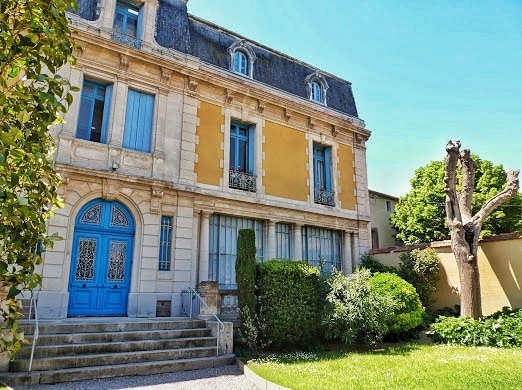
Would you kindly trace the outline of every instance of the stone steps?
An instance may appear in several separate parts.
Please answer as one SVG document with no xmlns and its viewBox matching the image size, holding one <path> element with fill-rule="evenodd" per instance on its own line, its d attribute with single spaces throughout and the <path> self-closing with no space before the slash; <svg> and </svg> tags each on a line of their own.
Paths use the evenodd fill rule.
<svg viewBox="0 0 522 390">
<path fill-rule="evenodd" d="M 39 336 L 32 363 L 32 371 L 28 372 L 30 363 L 31 343 L 25 345 L 10 364 L 10 372 L 0 373 L 0 381 L 13 386 L 23 384 L 36 385 L 90 379 L 132 375 L 144 375 L 214 367 L 220 365 L 235 364 L 235 356 L 231 354 L 217 356 L 216 338 L 211 335 L 211 330 L 205 327 L 205 321 L 182 319 L 168 319 L 94 318 L 80 319 L 76 318 L 59 321 L 50 321 L 42 322 L 39 327 Z M 34 325 L 23 325 L 27 340 L 32 341 L 34 329 Z"/>
</svg>

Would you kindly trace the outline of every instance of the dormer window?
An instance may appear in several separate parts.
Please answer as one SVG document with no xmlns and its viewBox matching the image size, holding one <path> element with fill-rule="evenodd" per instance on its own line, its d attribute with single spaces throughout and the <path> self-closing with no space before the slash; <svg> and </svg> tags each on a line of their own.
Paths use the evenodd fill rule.
<svg viewBox="0 0 522 390">
<path fill-rule="evenodd" d="M 253 66 L 256 59 L 256 56 L 253 50 L 248 43 L 244 40 L 240 40 L 231 45 L 228 50 L 230 54 L 230 68 L 233 72 L 252 78 L 253 76 Z"/>
<path fill-rule="evenodd" d="M 246 75 L 248 75 L 248 61 L 247 57 L 242 51 L 238 50 L 234 53 L 234 59 L 233 68 L 234 72 L 239 73 Z"/>
<path fill-rule="evenodd" d="M 117 1 L 116 6 L 111 39 L 119 43 L 139 49 L 141 48 L 141 41 L 140 36 L 141 34 L 142 8 L 121 1 Z"/>
<path fill-rule="evenodd" d="M 322 103 L 323 103 L 323 96 L 322 89 L 319 83 L 314 81 L 314 82 L 311 83 L 311 95 L 310 99 L 317 102 Z"/>
<path fill-rule="evenodd" d="M 328 86 L 325 77 L 318 72 L 316 72 L 306 77 L 305 82 L 307 89 L 307 95 L 310 100 L 321 104 L 326 105 L 326 93 Z"/>
</svg>

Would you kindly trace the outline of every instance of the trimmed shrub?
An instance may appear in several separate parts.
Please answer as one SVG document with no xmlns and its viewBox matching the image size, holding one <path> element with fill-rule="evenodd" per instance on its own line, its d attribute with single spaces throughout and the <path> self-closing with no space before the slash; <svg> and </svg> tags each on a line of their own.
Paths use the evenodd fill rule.
<svg viewBox="0 0 522 390">
<path fill-rule="evenodd" d="M 370 285 L 371 272 L 365 268 L 356 270 L 352 275 L 345 276 L 336 270 L 328 281 L 330 290 L 327 295 L 323 318 L 323 324 L 325 328 L 325 335 L 328 339 L 341 341 L 346 344 L 351 344 L 357 342 L 363 342 L 369 344 L 373 344 L 380 341 L 388 331 L 388 323 L 393 310 L 394 304 L 391 298 L 380 294 Z"/>
<path fill-rule="evenodd" d="M 266 337 L 274 348 L 287 348 L 304 347 L 316 340 L 320 330 L 321 286 L 319 269 L 300 261 L 278 260 L 270 260 L 257 264 L 257 280 L 259 303 L 259 310 L 266 325 L 265 332 Z"/>
<path fill-rule="evenodd" d="M 235 267 L 239 310 L 244 311 L 246 307 L 251 314 L 255 313 L 256 298 L 255 291 L 256 261 L 255 233 L 253 229 L 242 229 L 238 231 L 237 246 L 237 255 Z"/>
<path fill-rule="evenodd" d="M 414 286 L 424 307 L 429 308 L 434 302 L 434 294 L 438 291 L 438 287 L 440 263 L 440 259 L 437 252 L 430 247 L 425 249 L 415 249 L 409 252 L 401 254 L 397 274 L 412 285 Z"/>
<path fill-rule="evenodd" d="M 391 299 L 394 303 L 392 313 L 387 322 L 388 328 L 388 332 L 394 334 L 403 334 L 415 328 L 421 324 L 424 310 L 414 287 L 396 274 L 388 273 L 376 273 L 369 281 L 371 286 L 380 294 Z"/>
<path fill-rule="evenodd" d="M 522 347 L 522 309 L 516 310 L 505 310 L 483 318 L 476 320 L 466 317 L 454 318 L 456 317 L 440 317 L 431 327 L 433 334 L 433 338 L 434 342 L 472 346 L 515 347 Z"/>
<path fill-rule="evenodd" d="M 397 273 L 397 269 L 394 267 L 385 265 L 373 256 L 369 254 L 366 254 L 361 256 L 360 262 L 359 266 L 366 269 L 370 270 L 372 273 L 383 272 L 393 273 Z"/>
</svg>

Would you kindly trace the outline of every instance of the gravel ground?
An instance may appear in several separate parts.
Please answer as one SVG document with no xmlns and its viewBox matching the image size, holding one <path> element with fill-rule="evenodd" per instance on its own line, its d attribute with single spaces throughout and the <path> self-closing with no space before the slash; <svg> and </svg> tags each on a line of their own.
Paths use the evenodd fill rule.
<svg viewBox="0 0 522 390">
<path fill-rule="evenodd" d="M 214 368 L 190 371 L 186 371 L 146 376 L 131 376 L 101 379 L 61 383 L 50 385 L 26 386 L 17 386 L 13 390 L 121 390 L 125 389 L 140 390 L 165 390 L 169 389 L 182 390 L 256 390 L 256 388 L 241 372 L 238 366 L 234 365 L 215 367 Z"/>
</svg>

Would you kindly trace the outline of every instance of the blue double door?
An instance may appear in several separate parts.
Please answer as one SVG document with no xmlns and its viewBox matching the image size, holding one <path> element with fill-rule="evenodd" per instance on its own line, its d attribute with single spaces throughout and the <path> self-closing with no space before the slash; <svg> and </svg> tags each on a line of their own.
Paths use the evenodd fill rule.
<svg viewBox="0 0 522 390">
<path fill-rule="evenodd" d="M 68 316 L 109 316 L 126 315 L 130 285 L 132 262 L 132 252 L 134 240 L 134 221 L 128 209 L 117 201 L 107 201 L 99 199 L 87 203 L 76 216 L 69 283 L 69 299 Z"/>
</svg>

